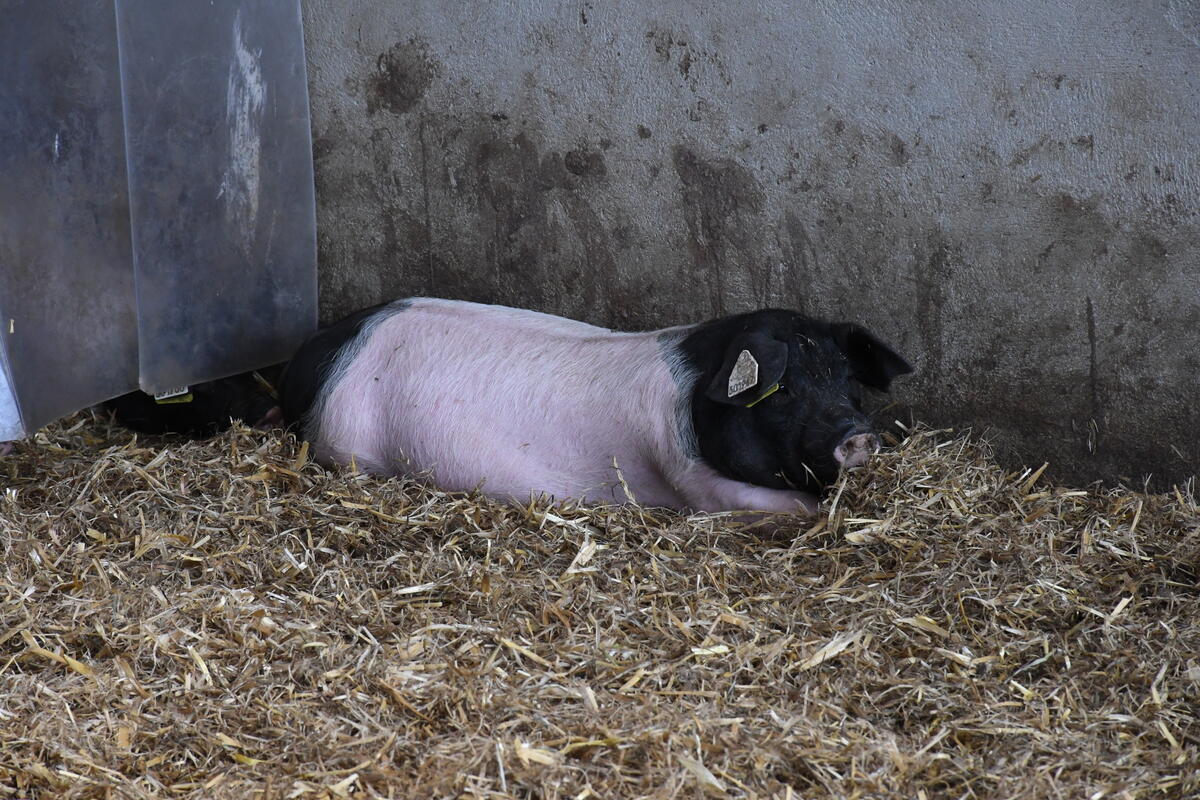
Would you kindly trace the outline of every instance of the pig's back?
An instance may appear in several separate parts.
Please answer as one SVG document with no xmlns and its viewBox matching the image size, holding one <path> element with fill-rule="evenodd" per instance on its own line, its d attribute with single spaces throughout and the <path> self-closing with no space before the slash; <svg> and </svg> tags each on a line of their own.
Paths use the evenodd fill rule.
<svg viewBox="0 0 1200 800">
<path fill-rule="evenodd" d="M 670 408 L 676 388 L 653 334 L 619 334 L 588 324 L 536 312 L 454 301 L 418 299 L 383 309 L 362 324 L 359 334 L 342 348 L 313 411 L 317 457 L 346 464 L 351 457 L 366 470 L 387 474 L 432 472 L 436 483 L 446 489 L 470 490 L 483 482 L 487 493 L 522 498 L 533 492 L 601 500 L 612 494 L 614 457 L 629 480 L 655 494 L 662 481 L 654 469 L 675 422 L 646 409 Z"/>
</svg>

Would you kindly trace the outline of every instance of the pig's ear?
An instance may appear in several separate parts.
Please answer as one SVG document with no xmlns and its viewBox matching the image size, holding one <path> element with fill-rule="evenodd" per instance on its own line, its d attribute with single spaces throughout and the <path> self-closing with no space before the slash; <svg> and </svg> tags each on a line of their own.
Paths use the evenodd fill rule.
<svg viewBox="0 0 1200 800">
<path fill-rule="evenodd" d="M 846 323 L 835 326 L 834 337 L 847 357 L 853 376 L 863 385 L 882 391 L 887 391 L 893 379 L 901 375 L 910 373 L 914 370 L 903 358 L 863 328 L 855 324 Z"/>
<path fill-rule="evenodd" d="M 723 363 L 711 381 L 705 393 L 708 398 L 718 403 L 748 406 L 762 399 L 777 388 L 786 368 L 789 348 L 786 343 L 768 335 L 760 333 L 747 333 L 734 338 L 726 350 Z"/>
</svg>

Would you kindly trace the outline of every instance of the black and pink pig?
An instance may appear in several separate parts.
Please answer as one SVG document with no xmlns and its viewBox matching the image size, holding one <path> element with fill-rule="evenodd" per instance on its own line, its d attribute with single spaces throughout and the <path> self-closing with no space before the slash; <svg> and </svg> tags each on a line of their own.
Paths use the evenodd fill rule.
<svg viewBox="0 0 1200 800">
<path fill-rule="evenodd" d="M 534 494 L 597 503 L 629 503 L 696 511 L 815 512 L 817 495 L 844 468 L 863 464 L 879 445 L 862 405 L 864 387 L 885 392 L 895 377 L 912 371 L 904 359 L 861 326 L 811 320 L 788 310 L 761 310 L 688 326 L 638 333 L 617 332 L 537 312 L 458 301 L 417 298 L 364 310 L 314 335 L 299 350 L 284 372 L 280 387 L 284 421 L 298 427 L 322 463 L 355 464 L 366 471 L 384 475 L 428 475 L 443 490 L 481 490 L 488 496 L 522 502 Z"/>
</svg>

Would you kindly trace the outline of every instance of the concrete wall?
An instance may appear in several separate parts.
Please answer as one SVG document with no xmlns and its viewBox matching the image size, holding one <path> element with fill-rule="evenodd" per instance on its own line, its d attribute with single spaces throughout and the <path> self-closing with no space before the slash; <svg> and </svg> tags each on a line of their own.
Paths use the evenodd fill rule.
<svg viewBox="0 0 1200 800">
<path fill-rule="evenodd" d="M 928 423 L 988 427 L 1008 458 L 1033 463 L 1050 460 L 1055 476 L 1072 480 L 1153 475 L 1170 482 L 1196 473 L 1200 462 L 1200 219 L 1200 7 L 1191 2 L 1066 1 L 733 3 L 674 0 L 553 3 L 304 0 L 316 165 L 323 320 L 389 297 L 420 293 L 520 305 L 619 327 L 653 327 L 771 304 L 866 323 L 919 365 L 897 397 Z"/>
</svg>

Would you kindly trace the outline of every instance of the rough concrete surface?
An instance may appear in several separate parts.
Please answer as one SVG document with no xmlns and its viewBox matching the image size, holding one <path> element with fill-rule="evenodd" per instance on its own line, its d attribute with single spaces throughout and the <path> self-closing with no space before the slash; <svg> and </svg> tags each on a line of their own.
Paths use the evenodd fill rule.
<svg viewBox="0 0 1200 800">
<path fill-rule="evenodd" d="M 920 420 L 985 430 L 1013 462 L 1049 462 L 1060 478 L 1180 481 L 1200 466 L 1200 277 L 1200 170 L 1200 6 L 1191 2 L 875 2 L 493 2 L 304 0 L 314 137 L 323 320 L 393 296 L 425 294 L 519 305 L 622 328 L 654 327 L 767 305 L 863 322 L 898 347 L 919 367 L 895 398 Z"/>
</svg>

